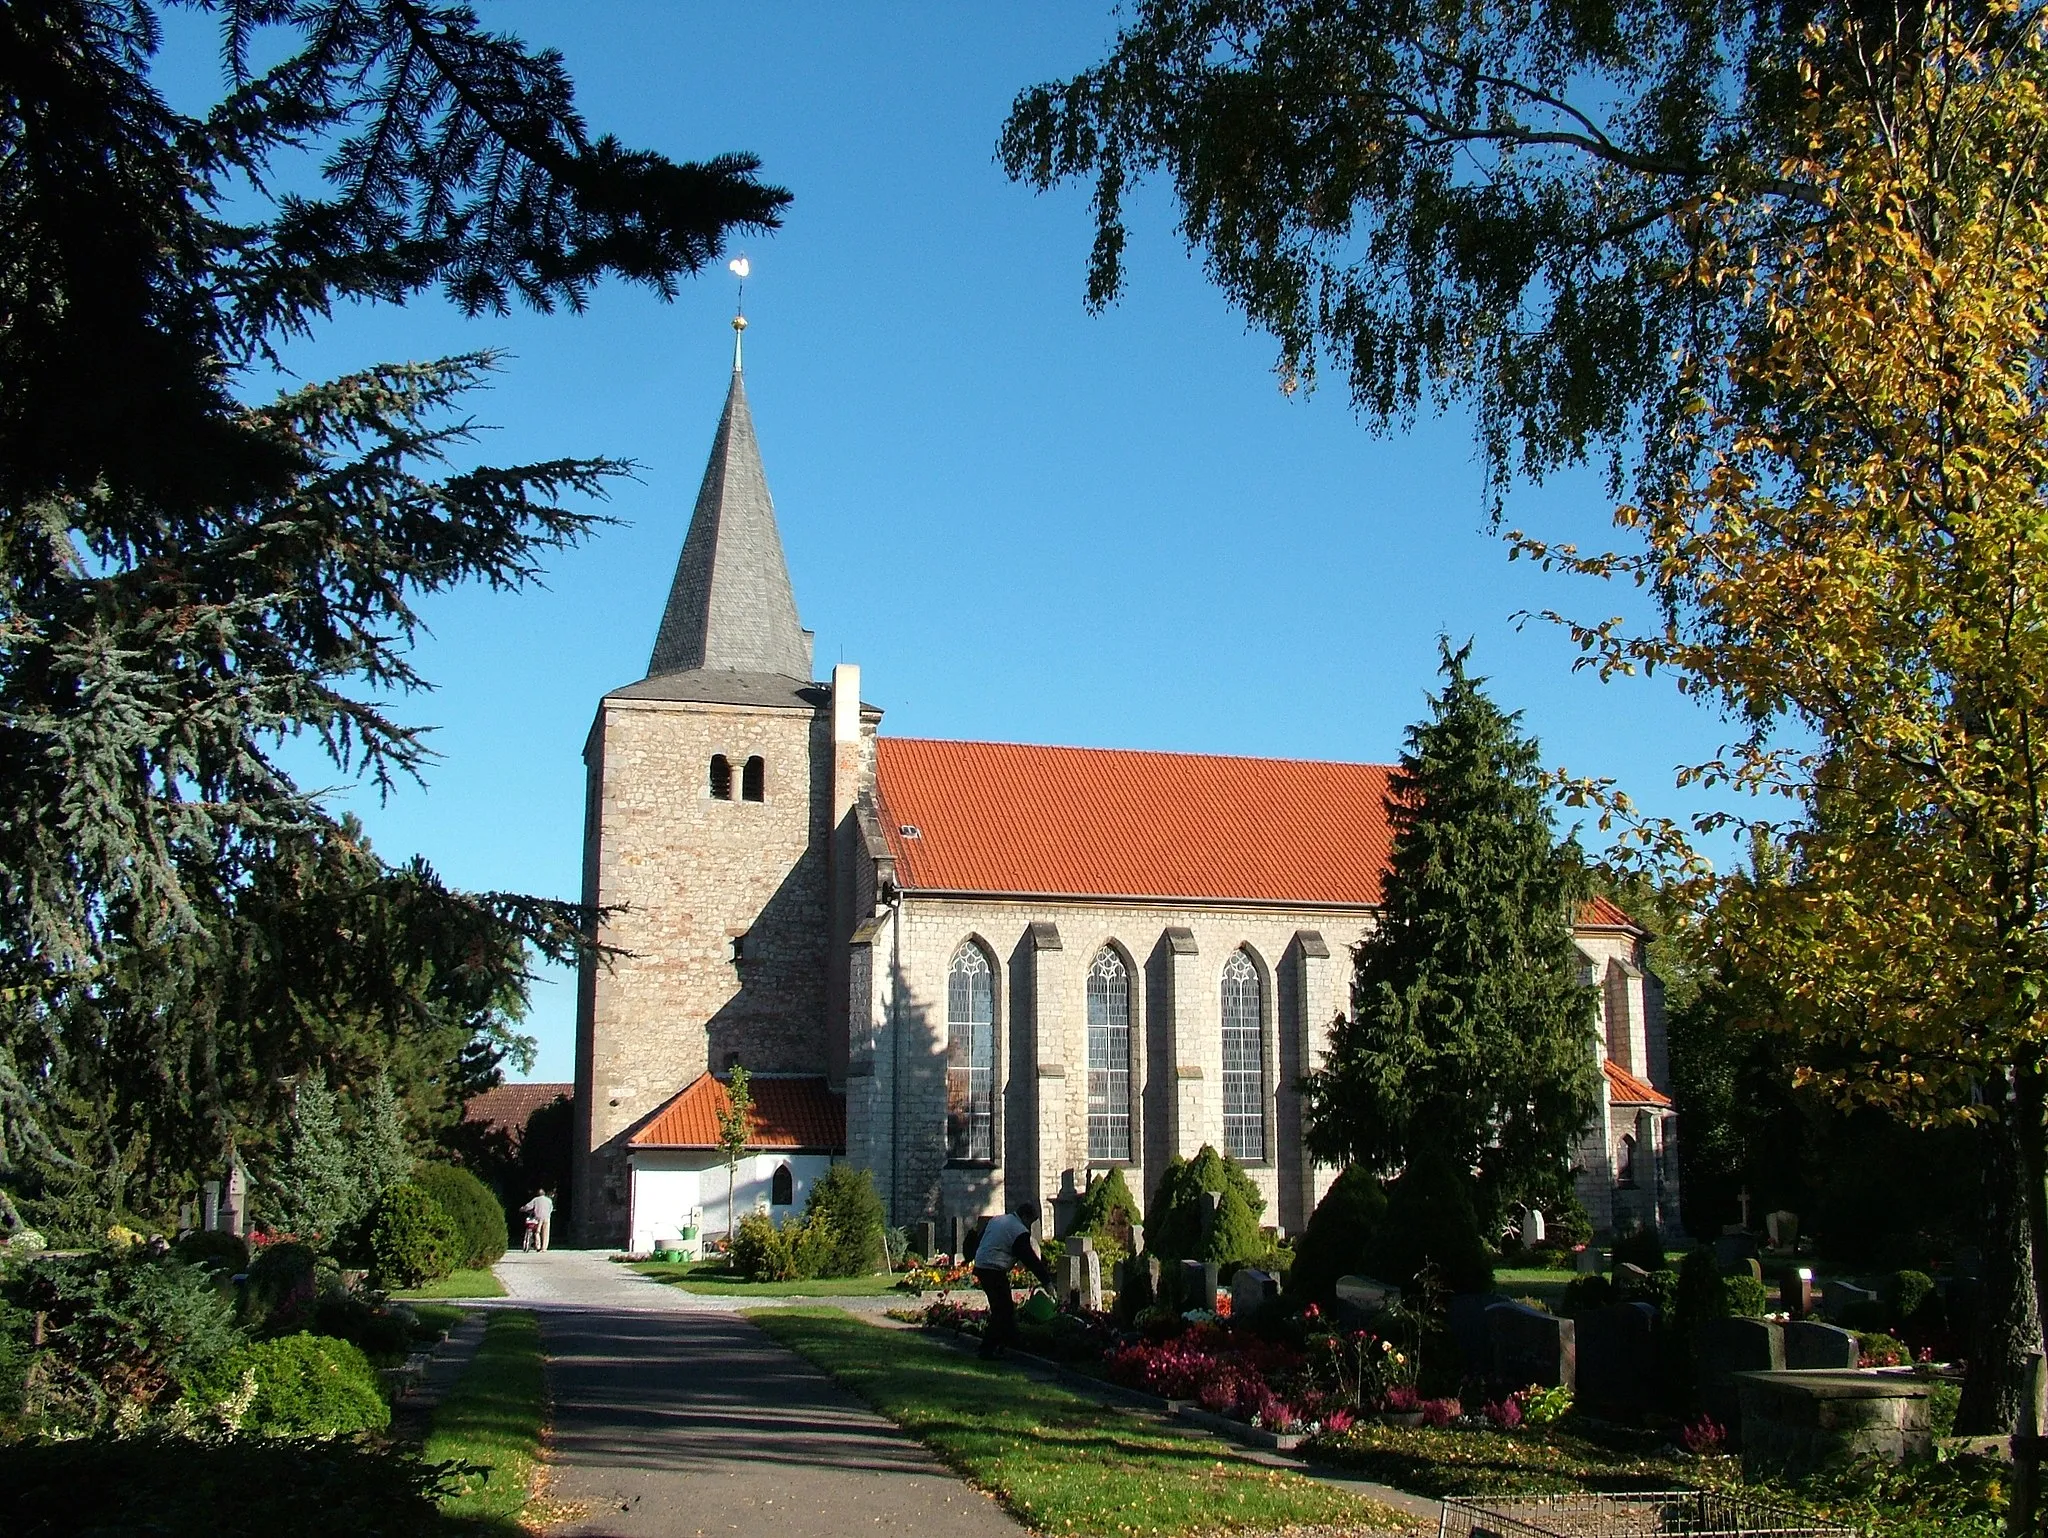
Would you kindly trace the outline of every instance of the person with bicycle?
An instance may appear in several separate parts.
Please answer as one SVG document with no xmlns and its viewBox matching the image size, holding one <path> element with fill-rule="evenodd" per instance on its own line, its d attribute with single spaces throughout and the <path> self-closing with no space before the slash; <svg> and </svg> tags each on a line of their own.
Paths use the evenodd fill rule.
<svg viewBox="0 0 2048 1538">
<path fill-rule="evenodd" d="M 548 1249 L 554 1202 L 549 1191 L 543 1187 L 522 1209 L 525 1216 L 525 1231 L 523 1249 L 544 1252 Z"/>
</svg>

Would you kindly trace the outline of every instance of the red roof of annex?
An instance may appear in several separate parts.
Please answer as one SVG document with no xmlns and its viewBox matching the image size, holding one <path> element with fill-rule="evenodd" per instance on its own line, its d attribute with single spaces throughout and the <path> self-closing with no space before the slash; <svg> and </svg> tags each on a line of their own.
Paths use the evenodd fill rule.
<svg viewBox="0 0 2048 1538">
<path fill-rule="evenodd" d="M 750 1148 L 843 1152 L 845 1145 L 845 1099 L 831 1091 L 824 1077 L 752 1077 L 749 1084 L 752 1103 Z M 731 1105 L 726 1084 L 706 1072 L 672 1097 L 628 1142 L 630 1147 L 708 1149 L 719 1145 L 718 1116 Z"/>
</svg>

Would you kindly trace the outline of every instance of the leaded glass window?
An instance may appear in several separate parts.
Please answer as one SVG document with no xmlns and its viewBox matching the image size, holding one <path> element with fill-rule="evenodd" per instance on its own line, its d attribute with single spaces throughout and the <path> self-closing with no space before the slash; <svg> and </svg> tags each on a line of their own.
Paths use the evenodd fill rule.
<svg viewBox="0 0 2048 1538">
<path fill-rule="evenodd" d="M 1106 947 L 1095 956 L 1087 977 L 1088 1123 L 1088 1158 L 1101 1161 L 1119 1161 L 1131 1158 L 1130 1076 L 1131 1050 L 1130 981 L 1128 969 L 1117 951 Z"/>
<path fill-rule="evenodd" d="M 991 964 L 979 946 L 967 942 L 956 952 L 948 972 L 948 1003 L 947 1132 L 949 1158 L 962 1161 L 993 1162 L 993 1098 L 995 1059 L 993 1013 L 993 978 Z"/>
<path fill-rule="evenodd" d="M 1233 952 L 1223 968 L 1221 995 L 1224 1130 L 1227 1155 L 1241 1161 L 1262 1161 L 1265 1157 L 1265 1080 L 1262 1046 L 1262 1003 L 1260 974 L 1250 958 L 1241 950 Z"/>
</svg>

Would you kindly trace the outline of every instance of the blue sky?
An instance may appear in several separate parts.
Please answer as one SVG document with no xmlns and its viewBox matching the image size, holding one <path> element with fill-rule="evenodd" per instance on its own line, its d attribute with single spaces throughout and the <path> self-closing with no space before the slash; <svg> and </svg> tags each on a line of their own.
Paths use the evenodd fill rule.
<svg viewBox="0 0 2048 1538">
<path fill-rule="evenodd" d="M 747 149 L 796 197 L 781 232 L 749 241 L 747 381 L 804 623 L 816 631 L 819 666 L 854 660 L 888 733 L 1336 759 L 1391 759 L 1433 680 L 1438 633 L 1476 638 L 1475 662 L 1560 766 L 1616 778 L 1652 811 L 1687 812 L 1671 768 L 1712 754 L 1727 732 L 1661 681 L 1603 684 L 1573 671 L 1567 638 L 1517 613 L 1559 606 L 1586 618 L 1640 611 L 1632 594 L 1579 585 L 1513 563 L 1489 526 L 1467 421 L 1452 415 L 1383 437 L 1361 428 L 1340 388 L 1283 397 L 1268 338 L 1248 333 L 1174 237 L 1170 203 L 1156 192 L 1134 199 L 1127 298 L 1101 317 L 1081 304 L 1090 227 L 1082 188 L 1041 197 L 1007 182 L 992 157 L 1001 120 L 1018 88 L 1089 65 L 1112 33 L 1104 1 L 1018 5 L 485 4 L 485 23 L 563 49 L 592 128 L 681 159 Z M 583 742 L 599 695 L 642 674 L 727 382 L 733 285 L 722 269 L 691 282 L 675 304 L 614 283 L 584 313 L 464 320 L 437 300 L 344 312 L 287 359 L 305 377 L 489 346 L 508 354 L 494 388 L 474 400 L 485 456 L 503 461 L 604 453 L 638 464 L 605 510 L 622 522 L 552 561 L 544 588 L 513 596 L 467 591 L 433 603 L 420 663 L 437 692 L 398 703 L 403 718 L 435 726 L 431 785 L 386 801 L 341 787 L 388 858 L 422 852 L 458 884 L 572 896 L 579 890 Z M 1611 509 L 1590 474 L 1516 493 L 1507 520 L 1557 537 L 1602 540 Z M 572 1077 L 573 988 L 550 978 L 535 993 L 536 1079 Z M 162 72 L 174 100 L 197 105 L 215 88 L 207 32 L 175 17 Z"/>
</svg>

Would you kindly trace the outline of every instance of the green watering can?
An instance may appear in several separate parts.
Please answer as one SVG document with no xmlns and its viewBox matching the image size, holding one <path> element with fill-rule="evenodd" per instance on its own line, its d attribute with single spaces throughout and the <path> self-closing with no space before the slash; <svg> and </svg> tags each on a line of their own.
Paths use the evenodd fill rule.
<svg viewBox="0 0 2048 1538">
<path fill-rule="evenodd" d="M 1019 1316 L 1038 1324 L 1049 1323 L 1058 1313 L 1057 1305 L 1050 1295 L 1042 1291 L 1035 1291 L 1018 1309 Z"/>
</svg>

